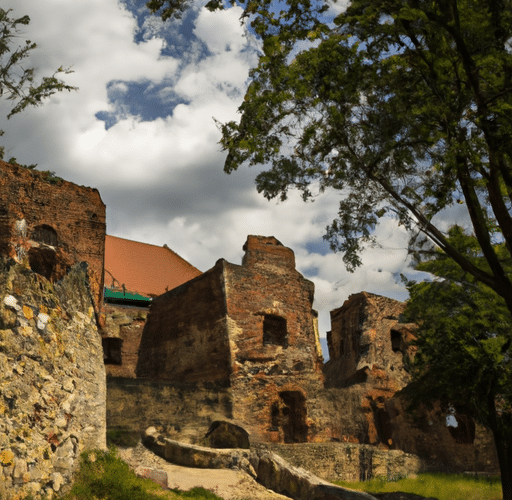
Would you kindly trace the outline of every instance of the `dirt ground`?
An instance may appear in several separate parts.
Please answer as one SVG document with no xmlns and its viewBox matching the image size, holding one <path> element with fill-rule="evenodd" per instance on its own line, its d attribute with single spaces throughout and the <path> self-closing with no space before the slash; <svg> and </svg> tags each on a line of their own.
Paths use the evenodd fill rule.
<svg viewBox="0 0 512 500">
<path fill-rule="evenodd" d="M 186 491 L 196 487 L 202 487 L 214 493 L 225 500 L 290 500 L 289 498 L 266 489 L 246 473 L 239 470 L 213 469 L 202 469 L 182 467 L 169 463 L 148 450 L 140 443 L 134 448 L 119 448 L 119 456 L 129 464 L 136 473 L 141 473 L 142 469 L 149 468 L 165 471 L 167 475 L 169 488 Z"/>
</svg>

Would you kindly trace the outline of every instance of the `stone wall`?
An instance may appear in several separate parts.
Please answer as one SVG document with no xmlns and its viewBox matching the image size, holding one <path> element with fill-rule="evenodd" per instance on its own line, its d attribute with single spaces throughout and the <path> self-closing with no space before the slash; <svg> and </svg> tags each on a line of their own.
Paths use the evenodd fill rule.
<svg viewBox="0 0 512 500">
<path fill-rule="evenodd" d="M 382 371 L 396 391 L 403 388 L 411 379 L 404 367 L 404 356 L 414 356 L 414 348 L 410 345 L 416 325 L 403 323 L 399 320 L 405 308 L 405 303 L 385 297 L 365 292 L 361 292 L 350 296 L 341 307 L 331 311 L 331 330 L 327 335 L 328 346 L 330 358 L 325 368 L 327 386 L 340 387 L 367 381 L 372 369 Z M 374 373 L 377 377 L 382 376 Z"/>
<path fill-rule="evenodd" d="M 116 306 L 108 304 L 104 306 L 105 318 L 105 324 L 102 330 L 105 365 L 107 377 L 135 378 L 140 344 L 148 312 L 146 308 Z"/>
<path fill-rule="evenodd" d="M 445 470 L 498 472 L 497 458 L 491 432 L 475 424 L 470 417 L 463 415 L 454 415 L 460 422 L 456 428 L 447 426 L 446 414 L 437 407 L 431 410 L 420 409 L 414 414 L 407 410 L 407 404 L 398 394 L 411 380 L 405 366 L 405 359 L 414 357 L 415 349 L 410 343 L 414 337 L 415 325 L 400 322 L 405 303 L 364 292 L 350 296 L 343 306 L 331 312 L 332 331 L 327 335 L 331 358 L 325 367 L 327 393 L 332 392 L 331 400 L 340 402 L 347 398 L 351 399 L 350 409 L 352 417 L 338 413 L 342 440 L 373 445 L 394 450 L 400 450 L 433 460 L 442 465 Z"/>
<path fill-rule="evenodd" d="M 100 334 L 97 330 L 86 265 L 77 265 L 56 285 L 11 260 L 0 260 L 0 370 L 3 376 L 0 391 L 0 498 L 9 499 L 24 492 L 48 498 L 68 485 L 82 451 L 91 448 L 106 448 L 106 387 Z"/>
<path fill-rule="evenodd" d="M 280 444 L 268 444 L 264 446 L 282 457 L 294 466 L 303 468 L 326 480 L 363 481 L 378 477 L 393 480 L 419 473 L 436 470 L 434 462 L 423 460 L 416 456 L 397 450 L 384 450 L 368 445 L 333 443 L 299 443 L 294 445 Z"/>
<path fill-rule="evenodd" d="M 160 431 L 171 437 L 179 437 L 183 441 L 195 443 L 200 442 L 208 430 L 212 422 L 216 420 L 232 419 L 233 415 L 232 406 L 232 400 L 230 388 L 220 384 L 210 383 L 174 383 L 162 381 L 158 382 L 147 380 L 109 377 L 107 381 L 107 425 L 109 429 L 126 431 L 138 435 L 142 433 L 150 426 L 157 427 Z"/>
<path fill-rule="evenodd" d="M 89 265 L 90 285 L 94 300 L 96 314 L 102 302 L 105 235 L 105 206 L 97 190 L 81 186 L 62 180 L 54 181 L 44 173 L 19 166 L 9 164 L 0 160 L 0 254 L 13 258 L 19 262 L 26 262 L 33 270 L 53 282 L 60 280 L 75 263 L 86 261 Z"/>
</svg>

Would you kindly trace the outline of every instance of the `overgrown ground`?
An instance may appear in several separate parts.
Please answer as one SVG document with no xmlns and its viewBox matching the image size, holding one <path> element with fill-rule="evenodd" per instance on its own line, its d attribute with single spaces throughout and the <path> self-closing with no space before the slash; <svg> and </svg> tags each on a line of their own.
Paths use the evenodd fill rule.
<svg viewBox="0 0 512 500">
<path fill-rule="evenodd" d="M 202 488 L 195 488 L 186 492 L 175 490 L 165 490 L 151 480 L 138 477 L 118 455 L 116 448 L 112 447 L 108 451 L 94 450 L 83 453 L 81 457 L 81 466 L 75 478 L 74 484 L 70 492 L 60 500 L 157 500 L 179 500 L 183 499 L 192 500 L 223 500 L 209 491 Z"/>
<path fill-rule="evenodd" d="M 182 500 L 222 500 L 222 498 L 203 488 L 194 488 L 189 491 L 165 490 L 151 480 L 138 477 L 126 462 L 121 459 L 115 447 L 111 447 L 108 451 L 95 450 L 82 453 L 81 466 L 76 476 L 72 490 L 58 500 Z M 381 479 L 355 483 L 351 482 L 336 481 L 335 484 L 371 493 L 383 493 L 400 491 L 443 500 L 498 500 L 502 498 L 499 478 L 493 478 L 440 474 L 422 474 L 416 477 L 403 479 L 396 481 L 388 481 Z"/>
<path fill-rule="evenodd" d="M 417 477 L 401 479 L 397 481 L 388 481 L 381 479 L 375 479 L 365 482 L 350 482 L 336 481 L 335 484 L 371 493 L 400 492 L 412 493 L 426 497 L 431 497 L 441 500 L 498 500 L 502 498 L 501 484 L 499 478 L 495 477 L 490 478 L 461 475 L 441 474 L 421 474 Z"/>
</svg>

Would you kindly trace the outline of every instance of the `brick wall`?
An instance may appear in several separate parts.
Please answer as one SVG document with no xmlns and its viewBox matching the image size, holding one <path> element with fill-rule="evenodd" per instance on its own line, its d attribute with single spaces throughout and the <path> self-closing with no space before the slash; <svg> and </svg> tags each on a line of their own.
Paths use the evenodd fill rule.
<svg viewBox="0 0 512 500">
<path fill-rule="evenodd" d="M 143 378 L 182 382 L 211 381 L 228 383 L 231 372 L 228 335 L 226 324 L 226 311 L 224 291 L 222 286 L 223 278 L 224 261 L 220 260 L 215 267 L 196 278 L 158 297 L 153 300 L 141 340 L 137 370 L 137 376 Z"/>
<path fill-rule="evenodd" d="M 50 183 L 44 173 L 0 161 L 0 253 L 21 262 L 27 263 L 35 271 L 54 282 L 60 280 L 72 265 L 85 260 L 89 265 L 89 277 L 94 300 L 97 311 L 102 302 L 105 230 L 105 206 L 97 190 L 81 186 L 65 181 Z"/>
</svg>

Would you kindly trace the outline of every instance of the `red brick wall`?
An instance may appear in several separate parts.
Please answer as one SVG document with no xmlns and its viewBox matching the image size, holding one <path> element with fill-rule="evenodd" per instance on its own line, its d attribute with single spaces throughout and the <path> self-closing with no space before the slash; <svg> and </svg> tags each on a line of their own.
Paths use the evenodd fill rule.
<svg viewBox="0 0 512 500">
<path fill-rule="evenodd" d="M 40 273 L 52 281 L 57 281 L 65 275 L 69 267 L 78 262 L 85 261 L 89 264 L 89 275 L 97 309 L 102 304 L 105 233 L 105 206 L 97 190 L 62 181 L 52 184 L 46 181 L 43 173 L 0 161 L 0 253 L 40 268 Z M 50 227 L 56 234 L 57 244 L 50 248 L 43 243 L 34 240 L 34 229 L 39 226 Z"/>
<path fill-rule="evenodd" d="M 295 270 L 294 252 L 280 244 L 275 238 L 250 236 L 243 248 L 247 251 L 240 266 L 226 263 L 226 292 L 233 366 L 232 386 L 235 418 L 247 423 L 254 434 L 266 441 L 300 440 L 313 439 L 311 431 L 311 418 L 314 408 L 313 399 L 323 386 L 323 378 L 321 370 L 322 360 L 317 339 L 316 314 L 312 309 L 314 285 Z M 286 322 L 287 337 L 285 343 L 264 343 L 264 323 L 266 315 L 283 318 Z M 286 397 L 294 397 L 305 402 L 304 415 L 296 417 L 304 421 L 295 423 L 295 437 L 287 434 L 286 421 L 294 416 L 279 414 L 272 417 L 273 405 L 274 411 L 301 412 L 300 408 L 286 408 Z M 298 429 L 304 423 L 308 429 Z"/>
</svg>

